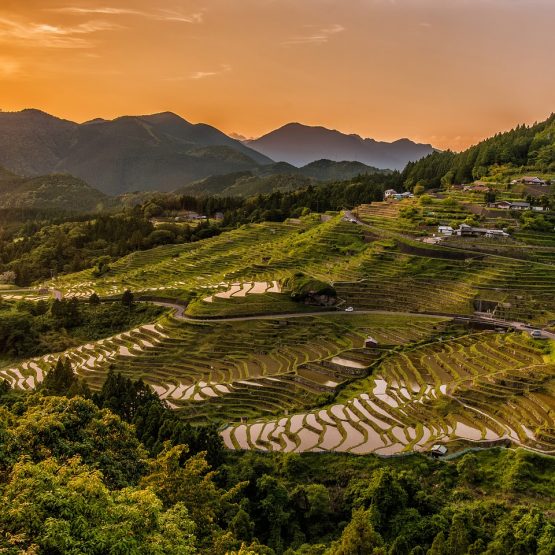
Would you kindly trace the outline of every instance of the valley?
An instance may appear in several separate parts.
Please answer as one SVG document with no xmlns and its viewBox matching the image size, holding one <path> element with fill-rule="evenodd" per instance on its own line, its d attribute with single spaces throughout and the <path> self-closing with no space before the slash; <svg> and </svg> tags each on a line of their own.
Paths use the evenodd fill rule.
<svg viewBox="0 0 555 555">
<path fill-rule="evenodd" d="M 555 555 L 555 134 L 553 50 L 554 1 L 462 0 L 298 0 L 22 1 L 4 0 L 0 10 L 0 555 Z"/>
</svg>

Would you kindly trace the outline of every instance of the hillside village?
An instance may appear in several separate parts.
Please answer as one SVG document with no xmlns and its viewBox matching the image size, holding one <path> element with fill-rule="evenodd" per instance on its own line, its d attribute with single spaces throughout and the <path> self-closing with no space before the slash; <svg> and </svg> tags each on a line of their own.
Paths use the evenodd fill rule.
<svg viewBox="0 0 555 555">
<path fill-rule="evenodd" d="M 391 188 L 384 192 L 384 203 L 400 203 L 399 215 L 405 214 L 423 233 L 427 230 L 427 236 L 419 239 L 427 243 L 437 244 L 450 237 L 469 238 L 480 238 L 498 240 L 506 240 L 510 238 L 516 242 L 514 232 L 519 230 L 542 227 L 544 231 L 555 228 L 555 218 L 550 218 L 549 213 L 554 204 L 551 180 L 527 176 L 519 178 L 511 179 L 504 183 L 477 181 L 469 185 L 451 185 L 445 188 L 420 191 L 416 196 L 411 192 L 399 192 Z M 539 217 L 522 215 L 529 212 L 546 215 Z M 444 209 L 445 204 L 450 206 L 449 210 Z"/>
</svg>

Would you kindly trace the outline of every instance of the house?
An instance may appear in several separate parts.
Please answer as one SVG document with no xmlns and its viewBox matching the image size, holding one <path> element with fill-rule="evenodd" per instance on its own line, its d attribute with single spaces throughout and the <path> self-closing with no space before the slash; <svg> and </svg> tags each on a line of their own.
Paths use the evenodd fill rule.
<svg viewBox="0 0 555 555">
<path fill-rule="evenodd" d="M 528 185 L 538 185 L 545 186 L 547 183 L 543 180 L 535 176 L 531 177 L 530 176 L 526 176 L 521 179 L 521 183 Z"/>
<path fill-rule="evenodd" d="M 430 451 L 430 452 L 433 457 L 441 457 L 447 454 L 447 447 L 444 445 L 438 444 L 434 444 L 436 445 L 433 445 Z"/>
<path fill-rule="evenodd" d="M 398 193 L 392 196 L 396 200 L 402 200 L 406 198 L 412 198 L 414 197 L 413 193 L 409 192 L 405 192 L 401 193 Z"/>
<path fill-rule="evenodd" d="M 483 236 L 487 238 L 494 238 L 509 237 L 510 235 L 506 232 L 502 230 L 495 229 L 479 228 L 470 226 L 466 224 L 461 224 L 459 229 L 455 230 L 455 235 L 463 237 L 476 237 Z"/>
<path fill-rule="evenodd" d="M 550 210 L 550 208 L 549 207 L 539 206 L 533 206 L 531 207 L 533 211 L 541 212 L 545 212 Z"/>
<path fill-rule="evenodd" d="M 499 202 L 489 203 L 489 207 L 500 209 L 509 210 L 530 210 L 530 203 L 524 202 L 497 201 Z"/>
<path fill-rule="evenodd" d="M 531 205 L 527 202 L 512 202 L 511 205 L 510 209 L 513 210 L 530 210 Z"/>
<path fill-rule="evenodd" d="M 454 229 L 450 226 L 441 225 L 439 226 L 438 227 L 438 233 L 442 235 L 448 236 L 452 236 L 454 233 Z"/>
<path fill-rule="evenodd" d="M 511 208 L 511 202 L 507 201 L 499 201 L 497 202 L 491 203 L 490 202 L 489 207 L 508 210 Z"/>
<path fill-rule="evenodd" d="M 485 237 L 488 238 L 509 237 L 510 235 L 506 232 L 502 230 L 494 229 L 490 229 L 485 233 Z"/>
<path fill-rule="evenodd" d="M 384 192 L 384 199 L 386 199 L 394 196 L 398 194 L 397 191 L 393 190 L 394 189 L 389 189 Z"/>
</svg>

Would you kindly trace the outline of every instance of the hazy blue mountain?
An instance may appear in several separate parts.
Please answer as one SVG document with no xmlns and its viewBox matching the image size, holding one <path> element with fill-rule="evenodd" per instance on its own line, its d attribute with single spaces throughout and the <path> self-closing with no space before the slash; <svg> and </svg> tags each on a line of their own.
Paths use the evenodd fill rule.
<svg viewBox="0 0 555 555">
<path fill-rule="evenodd" d="M 324 158 L 334 161 L 357 161 L 367 165 L 382 169 L 403 169 L 409 161 L 415 161 L 435 151 L 431 145 L 416 143 L 407 139 L 403 139 L 390 143 L 361 138 L 357 135 L 349 135 L 322 127 L 313 127 L 295 123 L 290 123 L 257 139 L 245 142 L 248 146 L 277 161 L 284 161 L 299 167 Z"/>
</svg>

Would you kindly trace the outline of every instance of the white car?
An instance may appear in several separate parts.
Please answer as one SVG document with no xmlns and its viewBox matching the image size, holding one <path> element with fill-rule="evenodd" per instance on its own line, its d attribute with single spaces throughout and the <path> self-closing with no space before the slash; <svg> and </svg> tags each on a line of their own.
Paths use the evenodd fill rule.
<svg viewBox="0 0 555 555">
<path fill-rule="evenodd" d="M 352 307 L 347 307 L 345 310 L 345 312 L 353 312 L 354 310 L 354 308 Z"/>
<path fill-rule="evenodd" d="M 531 337 L 536 338 L 542 338 L 543 336 L 542 331 L 537 329 L 535 329 L 530 332 Z"/>
</svg>

